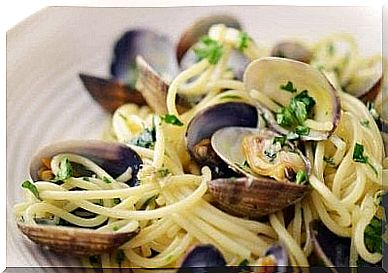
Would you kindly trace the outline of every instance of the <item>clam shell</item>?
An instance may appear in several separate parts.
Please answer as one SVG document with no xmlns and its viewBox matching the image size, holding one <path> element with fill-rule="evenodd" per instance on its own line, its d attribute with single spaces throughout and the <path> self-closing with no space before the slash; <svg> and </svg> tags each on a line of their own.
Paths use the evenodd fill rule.
<svg viewBox="0 0 388 273">
<path fill-rule="evenodd" d="M 289 183 L 277 182 L 272 179 L 264 177 L 257 178 L 250 176 L 252 177 L 230 178 L 221 178 L 209 181 L 208 186 L 209 191 L 220 208 L 234 215 L 243 217 L 258 218 L 281 210 L 299 201 L 310 191 L 310 187 L 293 183 Z"/>
<path fill-rule="evenodd" d="M 266 95 L 279 104 L 283 106 L 287 106 L 294 95 L 292 93 L 281 90 L 280 86 L 285 84 L 290 81 L 299 91 L 308 90 L 308 95 L 312 97 L 316 102 L 314 109 L 314 120 L 321 122 L 329 122 L 333 125 L 330 131 L 326 131 L 310 130 L 309 136 L 301 136 L 302 139 L 309 140 L 323 140 L 328 138 L 335 129 L 339 122 L 340 116 L 340 101 L 336 90 L 325 76 L 320 71 L 309 65 L 295 60 L 273 57 L 266 57 L 251 62 L 244 73 L 244 83 L 247 91 L 254 89 Z M 282 134 L 287 134 L 288 130 L 279 126 L 272 116 L 268 116 L 270 125 L 273 129 Z"/>
<path fill-rule="evenodd" d="M 313 53 L 302 44 L 298 42 L 292 41 L 281 41 L 274 46 L 271 52 L 271 56 L 276 57 L 287 58 L 295 60 L 306 63 L 310 62 Z"/>
<path fill-rule="evenodd" d="M 37 152 L 32 158 L 30 164 L 30 176 L 35 181 L 39 180 L 38 172 L 43 166 L 42 159 L 50 159 L 54 156 L 61 153 L 72 153 L 86 157 L 100 166 L 115 178 L 125 172 L 130 165 L 132 168 L 132 183 L 136 180 L 134 179 L 142 164 L 142 160 L 138 154 L 127 146 L 123 144 L 97 140 L 71 140 L 69 141 L 64 141 L 55 143 L 44 147 Z"/>
<path fill-rule="evenodd" d="M 169 85 L 151 66 L 151 65 L 147 63 L 143 57 L 139 55 L 136 59 L 137 69 L 138 67 L 138 77 L 136 85 L 136 89 L 140 91 L 147 103 L 156 113 L 160 115 L 168 113 L 166 102 Z M 179 113 L 185 112 L 190 108 L 190 104 L 186 100 L 179 96 L 177 96 L 177 109 Z"/>
<path fill-rule="evenodd" d="M 210 27 L 215 24 L 223 24 L 227 26 L 232 28 L 241 29 L 241 26 L 237 19 L 229 15 L 222 14 L 212 15 L 207 17 L 201 18 L 196 21 L 189 27 L 184 31 L 180 38 L 176 48 L 176 56 L 179 64 L 186 53 L 202 36 L 207 34 Z"/>
<path fill-rule="evenodd" d="M 139 105 L 139 106 L 147 104 L 140 92 L 118 82 L 114 80 L 110 79 L 105 79 L 81 73 L 79 76 L 83 84 L 86 89 L 90 94 L 95 101 L 103 107 L 108 112 L 112 113 L 119 107 L 124 104 L 129 103 L 133 103 Z"/>
<path fill-rule="evenodd" d="M 184 259 L 179 270 L 178 269 L 177 273 L 189 272 L 193 273 L 208 272 L 207 270 L 210 268 L 218 267 L 217 270 L 218 273 L 221 267 L 225 267 L 226 263 L 225 259 L 222 254 L 218 249 L 213 246 L 209 244 L 205 244 L 201 245 L 198 245 L 192 248 L 188 253 Z"/>
<path fill-rule="evenodd" d="M 40 225 L 29 226 L 19 222 L 18 227 L 24 235 L 26 235 L 29 239 L 38 244 L 53 251 L 69 255 L 84 256 L 90 256 L 99 254 L 112 252 L 124 243 L 131 239 L 138 232 L 119 232 L 115 233 L 109 232 L 99 232 L 94 230 L 88 229 L 64 227 Z"/>
</svg>

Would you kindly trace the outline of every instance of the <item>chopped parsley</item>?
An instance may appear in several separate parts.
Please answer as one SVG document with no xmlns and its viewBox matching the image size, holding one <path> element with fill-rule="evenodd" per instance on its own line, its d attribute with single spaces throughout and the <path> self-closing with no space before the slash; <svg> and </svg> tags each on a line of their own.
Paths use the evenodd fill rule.
<svg viewBox="0 0 388 273">
<path fill-rule="evenodd" d="M 83 177 L 82 180 L 89 182 L 90 182 L 90 178 L 88 177 Z"/>
<path fill-rule="evenodd" d="M 240 32 L 238 38 L 237 49 L 241 52 L 243 52 L 248 46 L 249 41 L 251 40 L 247 32 Z"/>
<path fill-rule="evenodd" d="M 245 259 L 241 261 L 238 266 L 248 266 L 249 264 L 249 263 L 248 259 Z"/>
<path fill-rule="evenodd" d="M 329 43 L 327 46 L 327 51 L 330 56 L 333 56 L 335 53 L 335 48 L 333 44 L 334 43 Z"/>
<path fill-rule="evenodd" d="M 365 229 L 364 236 L 364 241 L 367 248 L 371 253 L 382 253 L 382 221 L 376 217 L 374 217 L 369 224 Z"/>
<path fill-rule="evenodd" d="M 360 123 L 363 127 L 368 128 L 369 128 L 369 120 L 362 120 L 364 121 L 360 121 Z"/>
<path fill-rule="evenodd" d="M 299 170 L 296 175 L 296 184 L 302 184 L 307 181 L 308 177 L 307 178 L 307 173 L 305 171 L 301 170 Z"/>
<path fill-rule="evenodd" d="M 222 57 L 223 51 L 223 47 L 220 43 L 215 40 L 214 40 L 207 36 L 203 36 L 200 40 L 198 47 L 194 48 L 194 52 L 197 57 L 199 60 L 206 59 L 208 60 L 210 64 L 217 64 L 221 57 Z"/>
<path fill-rule="evenodd" d="M 71 164 L 68 158 L 64 157 L 60 162 L 58 172 L 53 180 L 53 182 L 63 181 L 73 176 L 73 169 Z"/>
<path fill-rule="evenodd" d="M 222 99 L 242 99 L 240 96 L 236 95 L 225 95 L 220 98 Z"/>
<path fill-rule="evenodd" d="M 112 180 L 109 178 L 105 176 L 101 179 L 106 183 L 108 184 L 112 183 Z"/>
<path fill-rule="evenodd" d="M 287 137 L 285 136 L 275 136 L 273 140 L 273 144 L 279 143 L 282 147 L 284 145 L 287 139 Z"/>
<path fill-rule="evenodd" d="M 378 175 L 377 169 L 369 162 L 369 160 L 368 156 L 365 156 L 364 153 L 364 146 L 358 143 L 356 143 L 354 148 L 353 155 L 353 161 L 360 163 L 366 164 L 371 167 L 375 174 Z"/>
<path fill-rule="evenodd" d="M 335 163 L 333 158 L 332 157 L 328 157 L 324 156 L 323 159 L 327 164 L 331 166 L 335 166 Z"/>
<path fill-rule="evenodd" d="M 300 136 L 309 134 L 310 129 L 304 126 L 304 122 L 309 118 L 313 117 L 313 108 L 316 103 L 314 99 L 308 95 L 308 90 L 304 90 L 291 99 L 288 106 L 280 107 L 276 114 L 276 120 L 278 124 L 290 130 L 296 134 Z M 282 89 L 286 89 L 290 92 L 297 92 L 290 80 L 286 85 L 281 86 Z"/>
<path fill-rule="evenodd" d="M 297 91 L 296 87 L 295 89 L 292 82 L 290 81 L 288 81 L 287 84 L 283 85 L 280 85 L 280 89 L 283 90 L 293 93 L 297 92 Z"/>
<path fill-rule="evenodd" d="M 167 114 L 161 117 L 162 121 L 163 121 L 168 124 L 179 126 L 183 126 L 184 124 L 174 115 Z"/>
<path fill-rule="evenodd" d="M 28 180 L 26 180 L 21 184 L 22 188 L 28 189 L 37 199 L 41 200 L 39 194 L 39 192 L 37 188 L 34 184 L 34 183 Z"/>
<path fill-rule="evenodd" d="M 113 201 L 114 205 L 117 205 L 121 203 L 121 199 L 119 198 L 114 198 Z"/>
<path fill-rule="evenodd" d="M 375 108 L 375 104 L 372 102 L 368 101 L 366 104 L 366 106 L 368 110 L 374 119 L 377 121 L 379 120 L 379 115 L 376 109 Z"/>
<path fill-rule="evenodd" d="M 167 169 L 161 169 L 157 171 L 159 177 L 166 177 L 169 173 L 170 175 L 170 171 Z"/>
<path fill-rule="evenodd" d="M 121 113 L 119 113 L 119 115 L 123 120 L 127 121 L 127 117 Z"/>
<path fill-rule="evenodd" d="M 300 125 L 295 128 L 295 133 L 301 136 L 308 135 L 310 131 L 310 128 L 304 126 L 300 126 Z"/>
<path fill-rule="evenodd" d="M 153 148 L 156 140 L 156 134 L 155 127 L 150 127 L 152 128 L 147 128 L 137 137 L 133 139 L 132 139 L 130 143 L 137 146 L 147 148 Z"/>
<path fill-rule="evenodd" d="M 119 229 L 119 227 L 117 226 L 115 226 L 111 229 L 114 231 L 118 231 Z"/>
</svg>

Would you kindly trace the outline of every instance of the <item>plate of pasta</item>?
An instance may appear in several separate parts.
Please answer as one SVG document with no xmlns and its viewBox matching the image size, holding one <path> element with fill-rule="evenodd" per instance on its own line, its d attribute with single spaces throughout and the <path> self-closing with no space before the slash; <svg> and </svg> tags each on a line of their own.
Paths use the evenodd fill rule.
<svg viewBox="0 0 388 273">
<path fill-rule="evenodd" d="M 381 49 L 369 45 L 382 42 L 377 27 L 381 18 L 370 19 L 369 13 L 375 8 L 331 7 L 330 24 L 323 24 L 323 7 L 241 7 L 133 8 L 48 8 L 31 17 L 9 33 L 8 53 L 7 118 L 7 207 L 8 211 L 7 230 L 8 266 L 82 267 L 88 270 L 115 268 L 169 268 L 173 272 L 186 272 L 187 268 L 216 267 L 223 270 L 262 272 L 282 272 L 286 267 L 299 268 L 314 266 L 341 267 L 382 266 L 384 213 L 382 202 L 388 179 L 388 160 L 386 156 L 387 115 L 384 108 L 385 90 Z M 60 37 L 52 31 L 70 21 Z M 279 17 L 279 25 L 272 30 L 268 27 Z M 311 27 L 299 23 L 313 19 Z M 365 21 L 353 16 L 356 9 Z M 17 47 L 27 41 L 37 41 L 25 46 Z M 110 18 L 108 23 L 98 18 Z"/>
</svg>

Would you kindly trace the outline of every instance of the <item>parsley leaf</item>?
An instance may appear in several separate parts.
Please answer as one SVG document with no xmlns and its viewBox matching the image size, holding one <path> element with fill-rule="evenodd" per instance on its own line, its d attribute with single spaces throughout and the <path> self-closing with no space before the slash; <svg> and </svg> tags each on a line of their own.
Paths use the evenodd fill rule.
<svg viewBox="0 0 388 273">
<path fill-rule="evenodd" d="M 251 40 L 247 32 L 240 32 L 238 38 L 237 49 L 241 52 L 243 52 L 248 46 L 249 41 Z"/>
<path fill-rule="evenodd" d="M 221 57 L 222 57 L 223 51 L 223 47 L 220 43 L 215 40 L 214 40 L 207 36 L 203 36 L 200 40 L 198 47 L 194 48 L 194 52 L 199 60 L 206 59 L 208 60 L 210 64 L 217 64 Z"/>
<path fill-rule="evenodd" d="M 30 190 L 37 199 L 41 200 L 39 194 L 39 192 L 37 188 L 34 184 L 34 183 L 28 180 L 26 180 L 22 183 L 21 187 Z"/>
<path fill-rule="evenodd" d="M 296 87 L 295 89 L 292 82 L 290 81 L 288 81 L 287 84 L 283 85 L 280 85 L 280 89 L 283 90 L 293 93 L 297 92 L 297 91 Z"/>
<path fill-rule="evenodd" d="M 364 121 L 360 121 L 360 123 L 363 127 L 368 128 L 369 128 L 369 120 L 362 120 Z"/>
<path fill-rule="evenodd" d="M 303 91 L 294 97 L 293 100 L 294 100 L 302 102 L 306 105 L 306 109 L 307 113 L 311 116 L 312 114 L 312 110 L 316 102 L 313 98 L 308 95 L 308 91 L 307 90 L 303 90 Z"/>
<path fill-rule="evenodd" d="M 238 266 L 248 266 L 249 265 L 249 261 L 246 259 L 245 259 L 241 261 Z"/>
<path fill-rule="evenodd" d="M 375 104 L 372 102 L 368 101 L 366 104 L 366 106 L 373 118 L 377 121 L 379 120 L 379 115 L 376 109 L 375 108 Z"/>
<path fill-rule="evenodd" d="M 104 176 L 102 179 L 105 183 L 109 184 L 112 183 L 111 179 L 107 178 L 109 177 Z"/>
<path fill-rule="evenodd" d="M 310 131 L 310 128 L 303 126 L 297 126 L 295 129 L 295 133 L 301 136 L 304 135 L 308 135 Z"/>
<path fill-rule="evenodd" d="M 287 107 L 282 107 L 280 108 L 279 108 L 276 115 L 276 119 L 278 124 L 284 127 L 289 127 L 296 123 L 296 121 L 293 112 Z"/>
<path fill-rule="evenodd" d="M 153 148 L 156 140 L 156 132 L 154 127 L 150 128 L 147 128 L 144 130 L 142 134 L 141 134 L 137 137 L 133 139 L 132 139 L 130 143 L 137 146 L 147 148 Z"/>
<path fill-rule="evenodd" d="M 166 122 L 165 123 L 174 125 L 179 126 L 183 126 L 184 124 L 174 115 L 167 114 L 161 117 L 162 121 Z"/>
<path fill-rule="evenodd" d="M 303 170 L 299 170 L 296 175 L 296 184 L 302 184 L 307 181 L 308 177 L 307 179 L 307 173 L 304 171 Z"/>
<path fill-rule="evenodd" d="M 335 166 L 335 163 L 333 158 L 332 157 L 328 157 L 324 156 L 323 160 L 328 164 L 331 166 Z"/>
<path fill-rule="evenodd" d="M 369 160 L 368 156 L 365 156 L 364 153 L 364 146 L 358 143 L 356 143 L 354 148 L 353 155 L 353 161 L 360 163 L 366 164 L 371 167 L 375 174 L 378 175 L 378 173 L 376 169 L 369 161 Z"/>
<path fill-rule="evenodd" d="M 375 253 L 373 252 L 382 253 L 382 221 L 376 217 L 374 217 L 369 224 L 365 229 L 364 236 L 364 241 L 367 248 L 370 252 Z"/>
<path fill-rule="evenodd" d="M 55 182 L 59 181 L 63 181 L 73 176 L 73 169 L 71 164 L 68 158 L 64 157 L 61 161 L 59 165 L 59 168 L 58 172 L 53 180 Z"/>
<path fill-rule="evenodd" d="M 280 143 L 281 147 L 282 146 L 285 144 L 287 137 L 285 136 L 275 136 L 273 140 L 273 144 Z"/>
</svg>

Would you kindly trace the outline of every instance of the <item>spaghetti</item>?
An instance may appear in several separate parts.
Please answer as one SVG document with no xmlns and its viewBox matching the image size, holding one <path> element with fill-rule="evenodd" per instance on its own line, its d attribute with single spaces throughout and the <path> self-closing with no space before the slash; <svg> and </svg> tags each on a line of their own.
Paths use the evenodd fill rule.
<svg viewBox="0 0 388 273">
<path fill-rule="evenodd" d="M 212 179 L 210 170 L 206 167 L 200 169 L 190 158 L 185 145 L 185 133 L 189 122 L 199 111 L 217 103 L 228 101 L 242 101 L 252 104 L 259 103 L 276 112 L 278 104 L 258 90 L 246 90 L 240 81 L 231 79 L 227 64 L 232 50 L 240 50 L 250 61 L 268 55 L 268 50 L 259 48 L 250 37 L 242 50 L 239 39 L 241 32 L 221 25 L 215 25 L 209 29 L 209 37 L 223 47 L 223 54 L 215 65 L 205 58 L 179 74 L 170 84 L 166 102 L 169 115 L 174 115 L 184 126 L 176 126 L 166 123 L 146 106 L 141 107 L 131 104 L 123 105 L 112 116 L 112 131 L 117 142 L 128 143 L 153 126 L 155 139 L 150 147 L 142 147 L 132 144 L 127 144 L 142 157 L 144 164 L 138 174 L 140 186 L 130 187 L 124 183 L 131 175 L 130 169 L 116 180 L 95 163 L 83 157 L 72 154 L 60 154 L 52 159 L 50 168 L 54 176 L 60 172 L 60 163 L 63 158 L 82 165 L 93 173 L 93 177 L 70 177 L 60 184 L 43 181 L 35 182 L 41 201 L 28 191 L 26 201 L 15 206 L 16 215 L 31 225 L 36 225 L 35 218 L 46 218 L 58 226 L 64 220 L 71 225 L 111 232 L 128 232 L 140 229 L 139 233 L 113 253 L 101 255 L 98 265 L 105 268 L 116 267 L 178 267 L 189 247 L 201 243 L 210 243 L 221 251 L 229 265 L 237 265 L 245 259 L 253 266 L 270 245 L 280 240 L 288 251 L 291 264 L 295 266 L 309 266 L 308 258 L 312 252 L 312 236 L 308 230 L 309 224 L 316 219 L 321 220 L 328 229 L 337 235 L 351 238 L 351 249 L 350 266 L 357 266 L 358 256 L 369 263 L 378 263 L 383 256 L 379 253 L 372 253 L 365 244 L 364 235 L 366 228 L 374 217 L 382 218 L 378 195 L 388 187 L 386 176 L 388 159 L 384 159 L 384 147 L 381 135 L 374 119 L 364 104 L 350 94 L 343 92 L 342 87 L 358 76 L 358 68 L 366 69 L 380 58 L 364 58 L 359 56 L 356 45 L 352 38 L 344 35 L 332 35 L 310 46 L 313 55 L 311 64 L 322 70 L 339 91 L 341 104 L 341 116 L 337 130 L 326 140 L 306 143 L 304 152 L 312 164 L 312 173 L 309 180 L 314 191 L 293 207 L 294 213 L 291 221 L 287 222 L 282 211 L 271 215 L 267 220 L 257 221 L 231 216 L 211 204 L 211 197 L 207 192 L 207 182 Z M 176 105 L 177 94 L 202 98 L 191 109 L 179 115 Z M 362 145 L 369 164 L 354 161 L 354 155 L 357 144 Z M 342 42 L 348 47 L 348 53 L 332 52 L 326 48 Z M 331 124 L 315 124 L 313 120 L 308 120 L 305 125 L 317 129 L 330 130 Z M 71 213 L 81 208 L 92 216 L 87 218 Z M 85 259 L 84 264 L 91 267 L 90 261 Z"/>
</svg>

